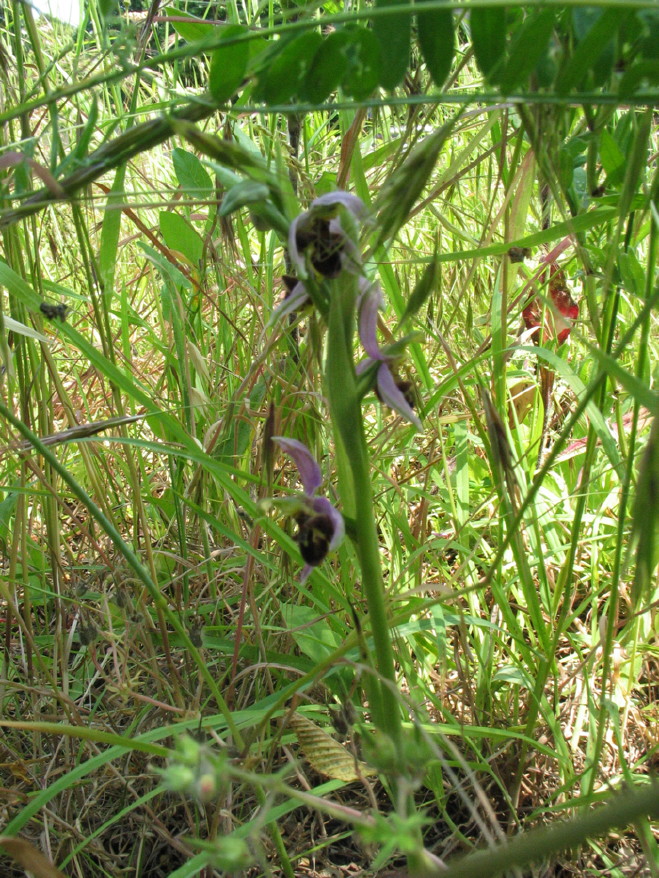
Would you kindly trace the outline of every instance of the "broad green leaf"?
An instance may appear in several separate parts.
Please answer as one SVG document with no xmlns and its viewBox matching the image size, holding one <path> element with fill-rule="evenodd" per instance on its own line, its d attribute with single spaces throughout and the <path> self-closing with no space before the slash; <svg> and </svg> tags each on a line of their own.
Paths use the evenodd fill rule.
<svg viewBox="0 0 659 878">
<path fill-rule="evenodd" d="M 308 75 L 316 53 L 322 42 L 322 38 L 318 32 L 314 31 L 305 33 L 288 42 L 274 59 L 267 70 L 262 71 L 259 78 L 260 91 L 266 104 L 278 104 L 286 102 L 301 90 Z"/>
<path fill-rule="evenodd" d="M 102 16 L 105 20 L 118 14 L 119 8 L 118 0 L 99 0 L 98 8 Z"/>
<path fill-rule="evenodd" d="M 249 180 L 245 180 L 231 187 L 223 197 L 219 215 L 226 216 L 245 205 L 265 201 L 269 195 L 269 188 L 264 184 Z"/>
<path fill-rule="evenodd" d="M 209 89 L 212 96 L 217 103 L 223 103 L 232 97 L 243 81 L 247 67 L 250 53 L 249 43 L 246 39 L 238 42 L 231 42 L 227 45 L 221 45 L 212 53 L 209 78 Z M 223 30 L 221 38 L 222 42 L 232 40 L 248 33 L 248 29 L 238 25 L 232 25 Z"/>
<path fill-rule="evenodd" d="M 344 71 L 341 87 L 346 96 L 352 97 L 356 100 L 366 99 L 378 85 L 382 63 L 382 55 L 380 45 L 373 32 L 362 27 L 349 27 L 348 31 L 350 39 L 346 47 L 347 61 L 347 67 Z"/>
<path fill-rule="evenodd" d="M 391 91 L 401 82 L 408 68 L 410 52 L 411 32 L 411 6 L 410 13 L 396 13 L 375 18 L 373 24 L 373 32 L 379 42 L 384 63 L 381 68 L 379 81 L 383 88 Z M 398 0 L 376 0 L 376 9 L 385 9 L 390 6 L 399 5 Z"/>
<path fill-rule="evenodd" d="M 439 271 L 439 264 L 436 259 L 436 252 L 434 256 L 427 266 L 411 294 L 407 302 L 404 313 L 401 317 L 401 323 L 418 312 L 428 298 L 436 288 Z"/>
<path fill-rule="evenodd" d="M 646 59 L 650 59 L 659 60 L 659 9 L 645 9 L 637 11 L 637 16 L 643 30 L 643 35 L 640 41 L 641 56 Z"/>
<path fill-rule="evenodd" d="M 659 84 L 659 60 L 654 59 L 636 63 L 626 71 L 621 80 L 619 88 L 620 96 L 629 97 L 642 85 L 655 85 Z"/>
<path fill-rule="evenodd" d="M 508 59 L 502 72 L 498 79 L 499 87 L 504 94 L 508 93 L 518 86 L 525 84 L 528 77 L 535 69 L 544 55 L 556 22 L 556 13 L 554 9 L 538 10 L 529 16 L 518 31 L 509 48 Z"/>
<path fill-rule="evenodd" d="M 200 236 L 182 216 L 174 212 L 164 211 L 159 214 L 160 230 L 169 249 L 178 251 L 184 255 L 194 266 L 198 266 L 202 258 L 203 252 L 203 242 Z"/>
<path fill-rule="evenodd" d="M 308 73 L 307 81 L 301 91 L 301 96 L 313 103 L 322 103 L 333 92 L 337 89 L 346 73 L 348 62 L 346 50 L 351 39 L 350 32 L 344 28 L 329 35 L 323 42 L 316 53 Z"/>
<path fill-rule="evenodd" d="M 331 627 L 327 619 L 318 619 L 318 613 L 314 608 L 301 605 L 285 604 L 280 607 L 286 627 L 291 634 L 298 649 L 316 663 L 321 663 L 335 650 L 339 647 L 341 642 L 339 637 Z"/>
<path fill-rule="evenodd" d="M 162 9 L 163 13 L 173 17 L 172 25 L 174 29 L 182 38 L 188 42 L 194 42 L 205 38 L 217 31 L 217 27 L 193 16 L 176 7 L 169 6 Z M 180 21 L 183 17 L 187 21 Z"/>
<path fill-rule="evenodd" d="M 99 257 L 99 271 L 104 294 L 107 302 L 111 299 L 114 287 L 114 279 L 117 262 L 117 253 L 121 222 L 123 212 L 120 207 L 125 201 L 124 187 L 125 183 L 126 164 L 124 163 L 117 168 L 110 192 L 109 192 L 103 217 L 100 240 Z"/>
<path fill-rule="evenodd" d="M 497 69 L 504 61 L 506 41 L 506 16 L 505 9 L 499 7 L 489 8 L 478 7 L 471 10 L 470 21 L 471 34 L 475 57 L 480 69 L 488 81 L 495 81 Z"/>
<path fill-rule="evenodd" d="M 205 199 L 211 196 L 214 190 L 213 184 L 210 176 L 203 166 L 201 162 L 194 154 L 177 146 L 173 151 L 172 158 L 177 179 L 186 194 L 193 198 Z"/>
<path fill-rule="evenodd" d="M 434 9 L 417 13 L 418 40 L 425 63 L 434 82 L 438 87 L 442 86 L 450 71 L 455 51 L 455 38 L 453 14 L 450 9 Z M 416 6 L 420 8 L 425 0 L 421 0 Z"/>
<path fill-rule="evenodd" d="M 593 70 L 603 53 L 610 49 L 612 41 L 626 16 L 625 12 L 619 9 L 611 8 L 603 11 L 590 9 L 574 10 L 575 32 L 578 37 L 584 33 L 568 62 L 556 79 L 555 87 L 558 94 L 565 94 L 577 87 L 581 86 L 588 72 Z M 586 31 L 587 23 L 595 18 L 594 22 Z M 613 62 L 613 53 L 610 53 L 610 66 Z M 601 79 L 601 70 L 597 78 Z"/>
<path fill-rule="evenodd" d="M 7 493 L 6 497 L 0 501 L 0 546 L 3 552 L 6 551 L 7 543 L 10 533 L 10 523 L 14 513 L 19 496 L 19 491 Z"/>
<path fill-rule="evenodd" d="M 606 174 L 606 187 L 619 185 L 622 181 L 624 177 L 626 165 L 626 159 L 625 154 L 621 149 L 614 137 L 607 131 L 603 130 L 600 135 L 599 150 L 600 160 L 603 168 Z"/>
</svg>

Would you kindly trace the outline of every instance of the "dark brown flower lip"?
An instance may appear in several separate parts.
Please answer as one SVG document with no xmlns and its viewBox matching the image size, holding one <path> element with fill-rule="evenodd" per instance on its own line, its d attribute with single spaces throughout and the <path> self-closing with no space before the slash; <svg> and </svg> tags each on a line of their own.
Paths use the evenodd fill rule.
<svg viewBox="0 0 659 878">
<path fill-rule="evenodd" d="M 316 218 L 313 223 L 304 228 L 297 229 L 296 242 L 298 250 L 302 253 L 309 248 L 311 264 L 318 273 L 330 279 L 338 277 L 343 267 L 341 258 L 345 242 L 344 237 L 331 229 L 329 220 L 322 218 Z"/>
<path fill-rule="evenodd" d="M 312 567 L 320 564 L 328 554 L 332 538 L 334 534 L 334 525 L 329 515 L 323 514 L 318 514 L 311 516 L 301 513 L 296 518 L 299 528 L 296 538 L 303 560 Z"/>
</svg>

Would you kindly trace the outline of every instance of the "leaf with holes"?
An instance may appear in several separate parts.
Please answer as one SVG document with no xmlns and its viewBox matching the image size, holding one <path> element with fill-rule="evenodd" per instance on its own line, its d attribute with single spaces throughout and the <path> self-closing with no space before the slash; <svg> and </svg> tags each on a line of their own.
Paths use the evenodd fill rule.
<svg viewBox="0 0 659 878">
<path fill-rule="evenodd" d="M 323 42 L 316 53 L 310 68 L 307 80 L 301 91 L 301 95 L 304 99 L 316 104 L 322 103 L 332 93 L 338 88 L 346 72 L 347 66 L 347 58 L 346 51 L 351 39 L 348 29 L 343 29 L 331 33 Z"/>
<path fill-rule="evenodd" d="M 352 97 L 356 100 L 364 100 L 374 91 L 380 80 L 380 74 L 382 66 L 382 55 L 380 45 L 373 32 L 361 27 L 351 27 L 346 29 L 350 37 L 346 47 L 347 64 L 342 81 L 341 86 L 346 96 Z"/>
<path fill-rule="evenodd" d="M 314 31 L 305 33 L 288 42 L 276 56 L 267 69 L 261 71 L 259 78 L 258 95 L 269 105 L 285 103 L 303 88 L 316 54 L 322 43 L 322 38 L 318 32 Z"/>
</svg>

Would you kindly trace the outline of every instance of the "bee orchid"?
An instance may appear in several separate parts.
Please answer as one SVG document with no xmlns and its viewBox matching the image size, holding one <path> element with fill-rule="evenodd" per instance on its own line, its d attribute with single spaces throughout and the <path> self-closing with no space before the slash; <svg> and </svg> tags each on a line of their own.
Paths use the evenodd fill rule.
<svg viewBox="0 0 659 878">
<path fill-rule="evenodd" d="M 268 324 L 268 328 L 276 324 L 280 319 L 294 314 L 310 302 L 310 297 L 304 284 L 295 277 L 288 275 L 284 275 L 282 279 L 286 287 L 286 294 L 282 300 L 273 311 Z"/>
<path fill-rule="evenodd" d="M 401 344 L 397 343 L 388 350 L 382 349 L 378 343 L 376 334 L 378 313 L 383 303 L 383 296 L 378 284 L 365 281 L 360 282 L 361 292 L 358 302 L 359 318 L 359 336 L 368 358 L 357 365 L 357 374 L 362 374 L 377 363 L 376 378 L 376 394 L 381 401 L 415 426 L 418 431 L 423 429 L 421 421 L 412 408 L 413 395 L 410 383 L 396 378 L 391 367 L 400 357 Z"/>
<path fill-rule="evenodd" d="M 358 221 L 365 215 L 365 207 L 362 201 L 356 196 L 343 191 L 337 191 L 320 196 L 313 201 L 308 209 L 293 220 L 290 225 L 288 246 L 290 259 L 300 278 L 306 278 L 308 274 L 307 255 L 312 266 L 318 274 L 328 278 L 336 278 L 344 269 L 355 272 L 361 269 L 361 260 L 358 248 L 349 230 L 343 227 L 340 211 L 342 207 L 347 214 Z"/>
<path fill-rule="evenodd" d="M 316 492 L 322 483 L 322 476 L 320 467 L 308 448 L 297 440 L 274 436 L 273 440 L 293 459 L 298 470 L 304 492 L 287 504 L 286 509 L 295 520 L 298 526 L 296 538 L 305 566 L 302 571 L 301 582 L 306 580 L 314 568 L 322 562 L 329 552 L 338 547 L 345 534 L 344 518 L 326 497 L 316 496 Z"/>
</svg>

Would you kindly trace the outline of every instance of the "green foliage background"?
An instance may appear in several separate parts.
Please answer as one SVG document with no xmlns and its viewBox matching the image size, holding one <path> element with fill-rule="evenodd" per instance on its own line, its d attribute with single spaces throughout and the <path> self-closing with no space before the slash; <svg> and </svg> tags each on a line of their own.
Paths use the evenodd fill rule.
<svg viewBox="0 0 659 878">
<path fill-rule="evenodd" d="M 89 4 L 77 31 L 40 18 L 18 1 L 0 10 L 0 336 L 1 374 L 0 605 L 4 645 L 0 692 L 7 836 L 45 837 L 54 863 L 69 874 L 194 875 L 209 867 L 228 874 L 298 874 L 311 857 L 336 865 L 354 830 L 362 840 L 348 850 L 370 875 L 405 857 L 413 874 L 490 875 L 528 866 L 590 874 L 657 873 L 657 626 L 658 440 L 656 422 L 659 15 L 655 2 L 559 3 L 444 2 L 335 4 Z M 369 208 L 361 242 L 369 275 L 379 281 L 388 302 L 380 327 L 385 341 L 416 330 L 401 371 L 416 387 L 425 432 L 417 435 L 369 396 L 363 409 L 396 686 L 388 688 L 403 717 L 403 743 L 395 756 L 367 698 L 380 636 L 367 611 L 358 553 L 351 538 L 301 586 L 298 549 L 286 521 L 264 514 L 261 500 L 295 491 L 296 474 L 269 442 L 275 433 L 297 437 L 315 451 L 334 497 L 346 465 L 334 446 L 323 378 L 327 339 L 322 312 L 279 326 L 270 322 L 287 265 L 288 224 L 317 196 L 338 188 L 356 192 Z M 521 313 L 531 299 L 552 310 L 544 259 L 560 264 L 580 311 L 567 346 L 520 333 Z M 343 729 L 342 750 L 376 772 L 354 786 L 317 766 L 339 761 L 333 727 Z M 298 829 L 312 812 L 323 816 L 324 840 Z M 314 721 L 320 736 L 303 738 L 291 712 Z M 67 319 L 46 319 L 43 302 L 68 305 Z"/>
</svg>

